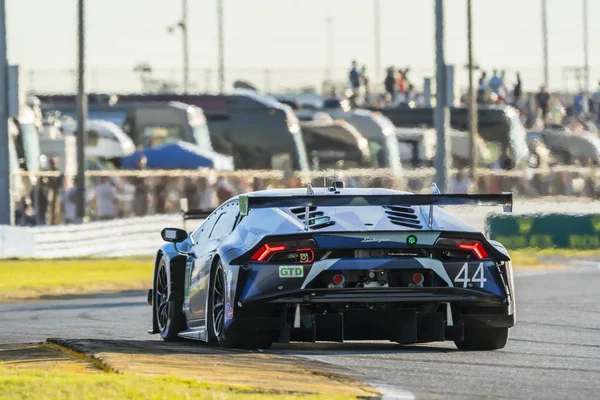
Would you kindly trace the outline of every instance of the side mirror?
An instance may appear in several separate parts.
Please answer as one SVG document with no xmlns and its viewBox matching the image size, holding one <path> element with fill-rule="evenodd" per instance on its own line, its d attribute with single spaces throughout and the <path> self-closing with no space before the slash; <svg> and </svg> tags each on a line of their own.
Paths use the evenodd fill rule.
<svg viewBox="0 0 600 400">
<path fill-rule="evenodd" d="M 161 236 L 164 241 L 172 243 L 180 243 L 186 240 L 188 236 L 188 234 L 185 230 L 177 228 L 166 228 L 161 231 Z"/>
</svg>

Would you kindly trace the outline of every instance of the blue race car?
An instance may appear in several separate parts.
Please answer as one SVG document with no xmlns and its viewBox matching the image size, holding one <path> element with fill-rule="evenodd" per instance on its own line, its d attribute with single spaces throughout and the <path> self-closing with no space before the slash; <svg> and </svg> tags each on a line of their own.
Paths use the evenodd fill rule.
<svg viewBox="0 0 600 400">
<path fill-rule="evenodd" d="M 482 233 L 437 206 L 444 205 L 503 205 L 506 211 L 512 211 L 512 194 L 441 194 L 436 190 L 426 196 L 385 189 L 345 189 L 341 181 L 328 188 L 285 189 L 261 191 L 232 198 L 211 213 L 187 211 L 184 218 L 206 218 L 190 235 L 183 229 L 167 228 L 161 232 L 166 243 L 157 253 L 154 271 L 154 284 L 147 297 L 153 310 L 152 333 L 158 333 L 167 341 L 185 338 L 217 343 L 224 347 L 269 348 L 272 343 L 361 340 L 386 340 L 402 343 L 453 341 L 460 350 L 487 350 L 504 348 L 511 328 L 515 323 L 515 298 L 511 260 L 506 250 L 500 243 L 486 239 Z"/>
</svg>

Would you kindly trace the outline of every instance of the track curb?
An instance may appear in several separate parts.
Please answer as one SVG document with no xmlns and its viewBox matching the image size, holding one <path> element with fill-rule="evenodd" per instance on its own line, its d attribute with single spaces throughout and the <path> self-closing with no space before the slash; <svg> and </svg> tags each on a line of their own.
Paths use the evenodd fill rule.
<svg viewBox="0 0 600 400">
<path fill-rule="evenodd" d="M 344 396 L 366 399 L 374 399 L 391 398 L 384 395 L 384 391 L 353 376 L 351 372 L 324 362 L 307 360 L 301 357 L 280 356 L 259 351 L 247 351 L 228 350 L 192 343 L 183 343 L 175 344 L 158 341 L 130 343 L 118 348 L 119 341 L 105 341 L 86 339 L 73 339 L 49 338 L 44 345 L 52 349 L 66 353 L 76 358 L 91 363 L 106 373 L 172 376 L 202 380 L 210 383 L 255 388 L 257 393 L 270 393 L 286 395 L 314 395 L 318 394 Z M 231 371 L 239 365 L 240 371 L 237 375 Z M 189 366 L 195 366 L 196 370 L 189 370 Z M 205 368 L 211 368 L 214 372 L 207 372 Z M 223 375 L 228 375 L 228 379 L 223 379 Z M 270 380 L 270 372 L 274 374 Z"/>
</svg>

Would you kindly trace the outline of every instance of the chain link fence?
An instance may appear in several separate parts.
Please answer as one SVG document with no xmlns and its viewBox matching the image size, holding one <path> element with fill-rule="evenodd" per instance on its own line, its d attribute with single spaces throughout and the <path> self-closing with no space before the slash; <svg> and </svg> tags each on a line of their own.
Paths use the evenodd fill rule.
<svg viewBox="0 0 600 400">
<path fill-rule="evenodd" d="M 218 173 L 212 170 L 86 171 L 87 220 L 107 220 L 136 216 L 161 215 L 180 211 L 180 198 L 187 198 L 190 208 L 211 210 L 233 196 L 257 190 L 284 188 L 303 188 L 309 183 L 316 187 L 330 186 L 334 179 L 344 181 L 346 187 L 378 187 L 404 190 L 416 193 L 428 193 L 435 178 L 434 169 L 408 170 L 396 177 L 391 169 L 355 169 L 338 171 L 329 170 L 309 173 L 268 170 L 243 170 Z M 516 171 L 494 170 L 478 170 L 477 182 L 470 181 L 467 170 L 450 170 L 448 191 L 454 193 L 478 192 L 485 193 L 513 192 L 517 199 L 545 198 L 555 200 L 559 195 L 566 203 L 577 197 L 595 199 L 600 193 L 596 178 L 597 168 L 557 167 Z M 12 192 L 15 205 L 15 220 L 17 225 L 26 226 L 52 225 L 76 222 L 76 189 L 73 177 L 65 176 L 58 172 L 43 172 L 35 174 L 22 172 L 12 175 Z"/>
</svg>

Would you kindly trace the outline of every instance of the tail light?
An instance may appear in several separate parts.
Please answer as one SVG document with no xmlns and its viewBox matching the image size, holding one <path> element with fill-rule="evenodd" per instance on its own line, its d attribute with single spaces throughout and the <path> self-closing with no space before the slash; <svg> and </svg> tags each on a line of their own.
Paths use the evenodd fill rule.
<svg viewBox="0 0 600 400">
<path fill-rule="evenodd" d="M 437 246 L 449 248 L 455 248 L 466 251 L 470 251 L 477 259 L 484 259 L 489 258 L 489 254 L 484 245 L 479 241 L 475 240 L 459 239 L 441 238 L 437 240 L 436 245 Z"/>
<path fill-rule="evenodd" d="M 267 260 L 274 254 L 280 252 L 286 251 L 287 249 L 286 245 L 276 245 L 264 244 L 260 249 L 251 256 L 251 260 L 258 261 L 263 261 Z"/>
<path fill-rule="evenodd" d="M 251 255 L 250 260 L 261 262 L 268 262 L 276 256 L 280 262 L 291 262 L 303 264 L 312 263 L 316 257 L 313 248 L 314 242 L 311 240 L 300 243 L 264 243 L 256 252 Z"/>
</svg>

